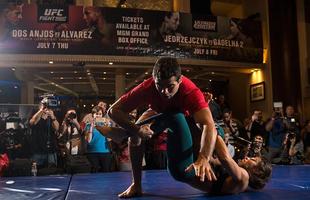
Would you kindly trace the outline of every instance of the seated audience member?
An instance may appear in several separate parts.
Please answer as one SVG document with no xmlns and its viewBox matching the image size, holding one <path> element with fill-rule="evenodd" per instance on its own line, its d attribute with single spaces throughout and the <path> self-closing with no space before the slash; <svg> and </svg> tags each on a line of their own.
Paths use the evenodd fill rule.
<svg viewBox="0 0 310 200">
<path fill-rule="evenodd" d="M 303 143 L 299 134 L 292 133 L 288 133 L 286 136 L 284 143 L 285 147 L 283 149 L 287 151 L 289 160 L 289 164 L 303 164 L 304 150 Z"/>
<path fill-rule="evenodd" d="M 249 150 L 248 156 L 251 157 L 259 157 L 266 156 L 267 154 L 267 152 L 265 148 L 264 147 L 264 140 L 262 136 L 260 135 L 256 135 L 252 141 L 251 146 Z"/>
<path fill-rule="evenodd" d="M 234 155 L 235 157 L 235 150 L 234 146 L 229 143 L 229 139 L 230 135 L 229 132 L 225 132 L 224 139 L 224 141 L 228 149 L 229 153 L 233 159 Z"/>
</svg>

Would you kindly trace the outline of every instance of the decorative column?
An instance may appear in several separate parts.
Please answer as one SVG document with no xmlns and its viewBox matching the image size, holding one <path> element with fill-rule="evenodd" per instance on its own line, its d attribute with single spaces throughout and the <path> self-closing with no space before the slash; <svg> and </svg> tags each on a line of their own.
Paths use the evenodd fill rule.
<svg viewBox="0 0 310 200">
<path fill-rule="evenodd" d="M 270 42 L 272 74 L 273 96 L 273 101 L 280 101 L 284 103 L 284 106 L 289 105 L 293 105 L 300 113 L 301 109 L 301 93 L 300 74 L 299 51 L 298 45 L 297 24 L 296 1 L 284 0 L 280 1 L 274 0 L 268 0 L 269 14 L 269 24 Z"/>
<path fill-rule="evenodd" d="M 34 104 L 34 83 L 30 81 L 23 81 L 21 85 L 21 104 Z"/>
<path fill-rule="evenodd" d="M 125 93 L 126 82 L 125 81 L 125 73 L 123 69 L 116 69 L 115 76 L 115 97 L 116 101 L 119 97 Z"/>
</svg>

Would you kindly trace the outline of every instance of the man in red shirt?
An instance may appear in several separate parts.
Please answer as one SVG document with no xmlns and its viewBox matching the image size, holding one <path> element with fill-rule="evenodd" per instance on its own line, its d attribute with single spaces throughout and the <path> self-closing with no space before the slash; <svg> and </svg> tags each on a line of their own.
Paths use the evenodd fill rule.
<svg viewBox="0 0 310 200">
<path fill-rule="evenodd" d="M 208 181 L 217 180 L 212 170 L 209 162 L 213 152 L 217 136 L 215 127 L 210 110 L 201 91 L 196 86 L 193 82 L 181 74 L 181 70 L 180 66 L 175 58 L 167 57 L 161 57 L 156 62 L 153 69 L 152 77 L 142 83 L 123 96 L 112 105 L 108 112 L 109 116 L 118 124 L 127 131 L 130 136 L 130 150 L 133 174 L 133 182 L 129 188 L 118 196 L 122 198 L 127 198 L 142 195 L 141 177 L 143 150 L 143 139 L 151 137 L 155 133 L 159 133 L 168 128 L 167 152 L 168 162 L 168 169 L 170 173 L 175 179 L 189 184 L 195 187 L 205 181 L 205 177 Z M 197 160 L 194 163 L 193 156 L 193 145 L 190 128 L 184 116 L 192 116 L 196 123 L 202 124 L 202 132 L 200 145 L 200 149 Z M 148 105 L 150 109 L 158 113 L 164 113 L 155 119 L 153 124 L 138 125 L 142 120 L 150 117 L 150 111 L 142 115 L 139 120 L 135 123 L 130 122 L 128 114 L 134 109 L 143 105 Z"/>
</svg>

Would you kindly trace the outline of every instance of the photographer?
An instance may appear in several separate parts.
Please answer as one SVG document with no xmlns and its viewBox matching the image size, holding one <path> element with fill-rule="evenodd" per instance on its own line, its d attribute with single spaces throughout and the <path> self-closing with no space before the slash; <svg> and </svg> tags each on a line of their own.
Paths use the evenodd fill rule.
<svg viewBox="0 0 310 200">
<path fill-rule="evenodd" d="M 66 114 L 63 121 L 60 129 L 60 133 L 59 138 L 62 156 L 72 155 L 76 155 L 80 153 L 81 153 L 82 149 L 81 138 L 81 128 L 79 123 L 77 120 L 77 115 L 75 110 L 73 109 L 69 109 Z"/>
<path fill-rule="evenodd" d="M 90 165 L 85 155 L 86 148 L 85 144 L 86 145 L 84 137 L 82 133 L 81 127 L 77 120 L 77 112 L 73 109 L 69 109 L 65 115 L 65 116 L 60 129 L 59 142 L 60 151 L 63 164 L 65 169 L 67 173 L 84 173 L 90 171 Z"/>
<path fill-rule="evenodd" d="M 267 133 L 268 141 L 268 158 L 273 164 L 277 164 L 281 161 L 281 157 L 283 141 L 284 141 L 286 133 L 286 128 L 283 122 L 283 120 L 281 112 L 277 112 L 275 111 L 270 119 L 266 121 L 265 129 Z"/>
<path fill-rule="evenodd" d="M 303 160 L 304 156 L 303 157 L 304 152 L 304 148 L 303 143 L 299 134 L 296 134 L 292 132 L 291 132 L 286 135 L 286 136 L 283 144 L 285 145 L 284 148 L 284 154 L 288 154 L 288 163 L 291 164 L 303 164 Z"/>
<path fill-rule="evenodd" d="M 285 125 L 288 131 L 296 134 L 297 135 L 301 134 L 300 133 L 300 125 L 299 121 L 296 116 L 295 113 L 293 106 L 290 106 L 290 105 L 286 107 L 285 115 L 284 120 Z"/>
<path fill-rule="evenodd" d="M 92 117 L 88 123 L 87 123 L 84 132 L 85 130 L 85 138 L 87 142 L 87 157 L 89 161 L 91 164 L 91 172 L 95 173 L 100 171 L 101 172 L 107 172 L 111 171 L 112 154 L 111 153 L 109 148 L 109 144 L 107 138 L 102 135 L 95 127 L 96 126 L 109 126 L 110 124 L 110 119 L 103 117 L 103 113 L 102 108 L 98 107 L 100 106 L 95 106 L 92 110 Z"/>
<path fill-rule="evenodd" d="M 252 115 L 251 118 L 250 123 L 246 125 L 245 129 L 247 133 L 247 137 L 249 137 L 245 139 L 248 139 L 252 140 L 258 135 L 262 135 L 264 139 L 266 139 L 265 134 L 264 136 L 265 130 L 263 118 L 262 111 L 257 109 L 255 110 L 254 110 Z"/>
<path fill-rule="evenodd" d="M 48 98 L 44 98 L 41 102 L 39 106 L 39 110 L 32 116 L 29 122 L 32 132 L 33 155 L 32 158 L 36 161 L 38 166 L 41 167 L 48 166 L 46 167 L 53 166 L 57 166 L 56 143 L 56 135 L 59 128 L 59 124 L 55 116 L 53 111 L 50 106 L 50 102 Z"/>
</svg>

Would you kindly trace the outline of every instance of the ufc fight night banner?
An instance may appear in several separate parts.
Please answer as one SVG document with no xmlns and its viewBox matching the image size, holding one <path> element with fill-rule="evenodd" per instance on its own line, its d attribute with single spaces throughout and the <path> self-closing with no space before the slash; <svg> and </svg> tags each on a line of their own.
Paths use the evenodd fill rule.
<svg viewBox="0 0 310 200">
<path fill-rule="evenodd" d="M 194 15 L 183 13 L 128 9 L 106 8 L 73 6 L 63 7 L 38 7 L 34 4 L 26 4 L 13 7 L 0 7 L 1 16 L 4 23 L 0 24 L 0 53 L 33 54 L 52 54 L 95 55 L 142 56 L 155 56 L 170 55 L 183 58 L 193 58 L 209 60 L 234 61 L 256 63 L 262 63 L 262 34 L 260 22 L 230 18 L 211 16 Z"/>
</svg>

